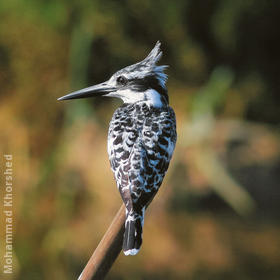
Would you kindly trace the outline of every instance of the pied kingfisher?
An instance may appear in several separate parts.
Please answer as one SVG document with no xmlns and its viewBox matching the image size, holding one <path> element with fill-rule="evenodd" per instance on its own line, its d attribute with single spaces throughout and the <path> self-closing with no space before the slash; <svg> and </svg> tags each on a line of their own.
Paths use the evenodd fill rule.
<svg viewBox="0 0 280 280">
<path fill-rule="evenodd" d="M 125 231 L 123 241 L 123 250 L 125 255 L 133 255 L 137 254 L 142 243 L 142 232 L 145 210 L 157 192 L 167 171 L 175 146 L 177 136 L 176 131 L 176 121 L 174 111 L 169 105 L 169 100 L 166 85 L 167 76 L 164 72 L 166 65 L 158 66 L 156 65 L 162 55 L 159 41 L 155 46 L 146 58 L 142 61 L 117 71 L 108 81 L 69 94 L 58 99 L 63 100 L 98 96 L 117 97 L 122 99 L 124 104 L 115 111 L 109 126 L 108 141 L 108 153 L 111 166 L 120 193 L 126 208 L 126 214 Z"/>
</svg>

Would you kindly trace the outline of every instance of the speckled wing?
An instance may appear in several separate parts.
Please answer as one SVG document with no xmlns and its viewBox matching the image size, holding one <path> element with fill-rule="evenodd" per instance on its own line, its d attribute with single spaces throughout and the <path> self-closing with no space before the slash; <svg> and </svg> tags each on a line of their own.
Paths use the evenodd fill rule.
<svg viewBox="0 0 280 280">
<path fill-rule="evenodd" d="M 108 137 L 108 151 L 111 168 L 114 173 L 115 179 L 122 198 L 127 208 L 132 207 L 132 203 L 130 191 L 128 171 L 132 168 L 131 164 L 131 160 L 133 149 L 138 138 L 137 124 L 133 123 L 133 118 L 131 112 L 133 108 L 129 108 L 125 106 L 122 106 L 116 110 L 110 123 Z"/>
<path fill-rule="evenodd" d="M 109 134 L 108 149 L 111 166 L 115 176 L 120 193 L 128 211 L 133 210 L 138 213 L 151 201 L 161 184 L 168 167 L 176 142 L 176 124 L 175 115 L 172 108 L 168 107 L 164 110 L 155 109 L 149 110 L 144 106 L 138 110 L 127 107 L 116 111 L 110 125 Z"/>
<path fill-rule="evenodd" d="M 176 143 L 176 124 L 174 112 L 169 106 L 167 111 L 159 111 L 155 110 L 149 115 L 145 119 L 143 127 L 139 137 L 139 145 L 133 153 L 140 156 L 140 160 L 138 166 L 129 170 L 129 177 L 131 181 L 131 196 L 133 204 L 133 208 L 138 212 L 143 207 L 147 207 L 157 192 L 162 182 L 169 165 L 170 160 Z"/>
</svg>

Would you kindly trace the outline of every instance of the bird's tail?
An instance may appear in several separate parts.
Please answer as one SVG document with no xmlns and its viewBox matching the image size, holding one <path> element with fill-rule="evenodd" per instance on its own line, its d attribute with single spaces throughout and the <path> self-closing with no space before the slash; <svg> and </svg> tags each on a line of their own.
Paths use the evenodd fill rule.
<svg viewBox="0 0 280 280">
<path fill-rule="evenodd" d="M 123 250 L 125 255 L 136 255 L 139 251 L 140 247 L 142 243 L 142 228 L 144 221 L 144 210 L 142 214 L 140 214 L 133 212 L 126 213 L 125 231 L 124 235 L 123 244 Z"/>
</svg>

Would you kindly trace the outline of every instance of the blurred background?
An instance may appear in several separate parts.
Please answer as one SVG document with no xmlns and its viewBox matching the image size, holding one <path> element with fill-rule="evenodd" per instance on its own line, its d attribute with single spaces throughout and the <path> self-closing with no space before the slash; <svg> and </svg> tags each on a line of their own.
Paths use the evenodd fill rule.
<svg viewBox="0 0 280 280">
<path fill-rule="evenodd" d="M 243 279 L 280 279 L 280 126 L 280 82 L 279 1 L 242 0 L 112 1 L 89 0 L 75 1 L 12 0 L 0 2 L 0 126 L 0 154 L 13 154 L 14 190 L 13 256 L 14 273 L 10 278 L 3 274 L 0 279 L 30 280 L 45 279 L 76 279 L 103 235 L 121 204 L 109 164 L 106 147 L 108 124 L 114 111 L 122 102 L 114 99 L 94 99 L 58 102 L 57 98 L 70 92 L 108 79 L 116 70 L 141 60 L 148 54 L 157 40 L 161 41 L 164 54 L 161 63 L 168 64 L 168 85 L 170 102 L 177 115 L 178 142 L 170 167 L 161 189 L 147 212 L 144 231 L 144 242 L 140 253 L 134 257 L 119 256 L 107 279 Z M 4 244 L 4 233 L 1 229 L 1 244 Z M 1 170 L 5 164 L 2 156 Z"/>
</svg>

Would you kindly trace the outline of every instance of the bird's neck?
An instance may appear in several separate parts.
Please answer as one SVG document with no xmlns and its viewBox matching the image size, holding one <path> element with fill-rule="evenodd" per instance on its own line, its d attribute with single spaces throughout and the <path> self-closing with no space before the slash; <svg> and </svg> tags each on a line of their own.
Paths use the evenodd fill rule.
<svg viewBox="0 0 280 280">
<path fill-rule="evenodd" d="M 130 96 L 123 96 L 121 97 L 124 102 L 124 103 L 128 104 L 139 103 L 144 103 L 151 107 L 159 108 L 164 107 L 168 105 L 168 100 L 165 99 L 167 98 L 156 91 L 157 90 L 152 89 L 148 89 L 148 90 L 141 92 L 134 93 L 129 95 Z"/>
</svg>

